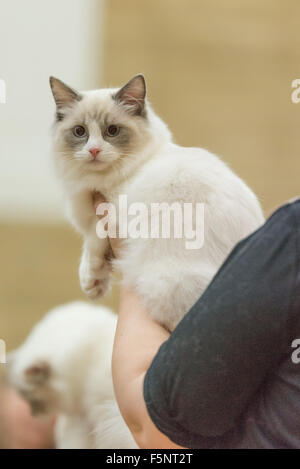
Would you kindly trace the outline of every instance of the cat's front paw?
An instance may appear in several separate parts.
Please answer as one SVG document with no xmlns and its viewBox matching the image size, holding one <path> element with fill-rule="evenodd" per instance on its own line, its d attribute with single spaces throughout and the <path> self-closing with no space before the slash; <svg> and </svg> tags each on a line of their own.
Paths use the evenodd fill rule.
<svg viewBox="0 0 300 469">
<path fill-rule="evenodd" d="M 96 299 L 104 295 L 107 291 L 109 287 L 110 283 L 109 275 L 111 270 L 109 263 L 105 260 L 101 263 L 93 263 L 89 261 L 83 256 L 80 266 L 79 270 L 80 284 L 82 289 L 87 296 L 91 299 Z"/>
</svg>

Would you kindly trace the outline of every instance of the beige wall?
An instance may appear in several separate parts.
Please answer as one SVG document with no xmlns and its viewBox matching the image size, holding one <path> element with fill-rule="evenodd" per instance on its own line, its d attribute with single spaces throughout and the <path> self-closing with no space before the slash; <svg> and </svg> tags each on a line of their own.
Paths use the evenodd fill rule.
<svg viewBox="0 0 300 469">
<path fill-rule="evenodd" d="M 138 72 L 144 72 L 148 82 L 149 96 L 156 109 L 169 125 L 178 143 L 188 146 L 203 146 L 219 154 L 246 180 L 259 196 L 266 212 L 287 199 L 299 193 L 300 155 L 300 106 L 292 103 L 290 97 L 292 80 L 300 76 L 300 38 L 299 27 L 300 3 L 296 1 L 268 0 L 109 0 L 107 12 L 104 77 L 107 84 L 118 85 Z"/>
</svg>

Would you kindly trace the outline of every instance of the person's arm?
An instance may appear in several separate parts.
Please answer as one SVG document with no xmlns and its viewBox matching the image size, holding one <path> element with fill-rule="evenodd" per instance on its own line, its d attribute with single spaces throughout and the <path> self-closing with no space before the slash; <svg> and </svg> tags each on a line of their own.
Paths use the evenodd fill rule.
<svg viewBox="0 0 300 469">
<path fill-rule="evenodd" d="M 300 214 L 300 200 L 279 209 L 260 229 L 237 245 L 199 300 L 178 325 L 168 340 L 160 348 L 145 376 L 144 395 L 148 411 L 153 421 L 160 430 L 176 443 L 190 447 L 231 447 L 236 436 L 240 437 L 241 427 L 249 405 L 256 399 L 264 399 L 262 391 L 266 380 L 274 373 L 285 358 L 290 359 L 292 339 L 300 332 L 300 252 L 299 248 L 300 238 L 299 226 Z M 253 414 L 251 418 L 260 418 Z"/>
<path fill-rule="evenodd" d="M 150 328 L 148 333 L 147 317 L 134 293 L 122 299 L 120 310 L 120 322 L 115 344 L 113 372 L 119 406 L 140 447 L 157 447 L 164 437 L 185 447 L 216 447 L 222 437 L 231 433 L 245 413 L 248 405 L 266 379 L 290 351 L 291 342 L 298 315 L 300 301 L 295 292 L 299 282 L 299 232 L 297 221 L 300 217 L 300 202 L 283 207 L 274 214 L 263 227 L 237 245 L 203 295 L 183 319 L 168 339 L 161 329 Z"/>
<path fill-rule="evenodd" d="M 169 333 L 157 323 L 151 319 L 150 315 L 144 310 L 138 297 L 133 291 L 122 287 L 121 292 L 119 313 L 113 353 L 112 368 L 116 397 L 123 417 L 140 448 L 181 448 L 157 429 L 148 414 L 143 395 L 144 376 L 162 343 L 168 339 Z"/>
</svg>

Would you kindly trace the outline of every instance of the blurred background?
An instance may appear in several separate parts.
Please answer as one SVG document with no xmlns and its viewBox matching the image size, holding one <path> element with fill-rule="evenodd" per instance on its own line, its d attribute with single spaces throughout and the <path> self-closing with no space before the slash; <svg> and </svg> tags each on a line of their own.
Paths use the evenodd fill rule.
<svg viewBox="0 0 300 469">
<path fill-rule="evenodd" d="M 177 143 L 187 146 L 202 146 L 220 155 L 256 192 L 267 215 L 280 204 L 299 193 L 300 153 L 300 106 L 291 102 L 291 82 L 300 76 L 300 40 L 299 25 L 300 5 L 298 1 L 265 0 L 92 0 L 0 0 L 0 78 L 6 82 L 6 104 L 0 103 L 0 238 L 1 262 L 0 285 L 0 338 L 5 339 L 8 350 L 16 347 L 47 310 L 60 303 L 84 297 L 80 290 L 77 271 L 82 241 L 65 221 L 61 194 L 50 163 L 50 130 L 54 112 L 54 106 L 48 83 L 49 74 L 56 76 L 79 89 L 86 89 L 121 85 L 138 72 L 144 72 L 148 85 L 148 96 L 157 111 L 170 127 Z M 105 302 L 116 308 L 119 299 L 116 286 Z"/>
</svg>

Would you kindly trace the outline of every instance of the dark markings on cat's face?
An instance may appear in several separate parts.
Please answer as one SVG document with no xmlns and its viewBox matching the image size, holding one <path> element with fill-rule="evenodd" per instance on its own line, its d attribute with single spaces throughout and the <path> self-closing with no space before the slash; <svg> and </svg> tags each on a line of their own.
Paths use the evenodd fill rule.
<svg viewBox="0 0 300 469">
<path fill-rule="evenodd" d="M 119 132 L 116 136 L 112 137 L 109 136 L 104 133 L 104 134 L 103 138 L 111 144 L 124 149 L 129 147 L 132 140 L 133 134 L 132 130 L 129 128 L 124 126 L 120 126 L 120 128 Z"/>
<path fill-rule="evenodd" d="M 79 151 L 87 142 L 89 137 L 88 132 L 85 137 L 81 138 L 76 137 L 73 132 L 73 129 L 68 129 L 64 131 L 64 138 L 68 148 L 74 152 Z"/>
<path fill-rule="evenodd" d="M 109 122 L 109 116 L 106 116 L 100 124 L 102 136 L 104 140 L 117 147 L 124 150 L 129 148 L 132 141 L 134 137 L 133 130 L 129 127 L 123 124 L 119 126 L 117 122 Z M 114 136 L 110 136 L 108 133 L 108 129 L 110 125 L 115 125 L 118 129 L 118 133 Z"/>
<path fill-rule="evenodd" d="M 79 123 L 76 125 L 81 125 L 85 127 L 86 131 L 86 135 L 80 138 L 74 135 L 74 128 L 68 129 L 64 131 L 65 141 L 69 149 L 70 149 L 74 152 L 78 151 L 86 145 L 90 137 L 89 132 L 89 124 L 95 123 L 99 133 L 92 136 L 96 137 L 101 136 L 106 141 L 117 148 L 122 151 L 129 151 L 134 140 L 134 134 L 133 130 L 129 127 L 123 124 L 120 125 L 116 122 L 109 122 L 108 116 L 103 118 L 100 113 L 99 115 L 87 118 L 84 123 Z M 118 127 L 118 131 L 117 135 L 113 136 L 108 135 L 107 130 L 110 125 L 115 125 Z"/>
<path fill-rule="evenodd" d="M 65 116 L 62 112 L 57 111 L 56 114 L 56 121 L 59 122 L 63 120 Z"/>
</svg>

